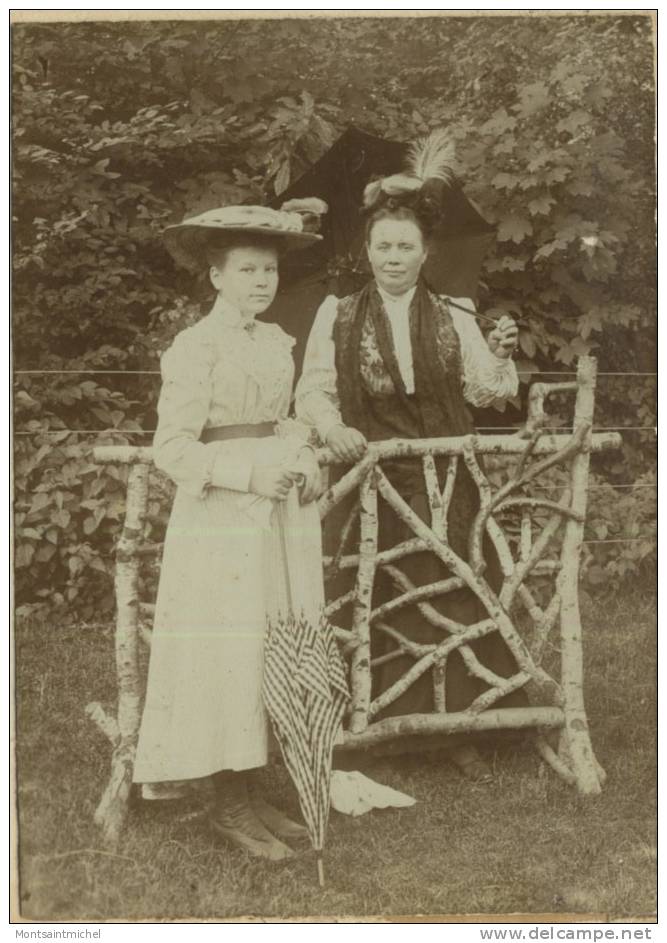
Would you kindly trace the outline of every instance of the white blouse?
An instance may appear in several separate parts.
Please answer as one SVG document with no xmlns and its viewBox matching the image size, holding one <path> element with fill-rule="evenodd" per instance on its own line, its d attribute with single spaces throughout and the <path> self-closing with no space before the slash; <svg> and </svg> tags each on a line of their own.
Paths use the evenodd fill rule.
<svg viewBox="0 0 667 943">
<path fill-rule="evenodd" d="M 317 313 L 306 348 L 302 374 L 296 389 L 295 402 L 297 418 L 317 429 L 320 438 L 324 443 L 330 428 L 342 423 L 338 399 L 333 328 L 337 313 L 338 298 L 330 294 L 322 303 Z M 473 316 L 451 305 L 450 310 L 454 327 L 459 337 L 464 378 L 463 391 L 465 399 L 477 407 L 485 407 L 515 396 L 518 390 L 518 375 L 512 358 L 499 358 L 492 353 Z M 398 366 L 408 394 L 415 393 L 414 372 L 408 312 L 415 288 L 398 297 L 389 295 L 378 287 L 390 323 Z M 452 302 L 473 310 L 474 304 L 470 298 L 451 298 Z"/>
<path fill-rule="evenodd" d="M 158 426 L 154 439 L 154 462 L 183 490 L 196 497 L 202 497 L 211 486 L 247 493 L 253 465 L 270 463 L 262 459 L 278 450 L 282 458 L 285 450 L 296 456 L 307 441 L 310 429 L 288 418 L 294 372 L 292 353 L 294 340 L 277 325 L 257 322 L 245 317 L 219 295 L 210 313 L 195 325 L 182 331 L 161 359 L 163 384 L 158 405 Z M 224 425 L 261 423 L 266 421 L 277 422 L 276 436 L 281 440 L 243 438 L 203 443 L 199 437 L 205 428 Z"/>
</svg>

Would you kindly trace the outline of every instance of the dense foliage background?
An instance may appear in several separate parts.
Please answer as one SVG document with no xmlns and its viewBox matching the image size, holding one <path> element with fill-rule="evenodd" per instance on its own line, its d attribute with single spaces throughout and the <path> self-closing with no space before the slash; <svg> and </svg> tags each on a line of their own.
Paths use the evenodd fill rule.
<svg viewBox="0 0 667 943">
<path fill-rule="evenodd" d="M 282 191 L 321 155 L 349 123 L 382 136 L 406 140 L 444 124 L 455 137 L 467 191 L 498 229 L 497 245 L 486 261 L 480 300 L 485 310 L 510 312 L 521 319 L 522 369 L 573 370 L 578 354 L 595 352 L 603 372 L 655 372 L 654 95 L 651 20 L 644 16 L 561 16 L 240 20 L 25 25 L 13 27 L 14 217 L 14 350 L 16 371 L 16 498 L 18 602 L 26 606 L 69 605 L 90 619 L 111 611 L 112 546 L 123 514 L 123 474 L 80 457 L 80 442 L 149 443 L 140 431 L 153 428 L 158 378 L 126 372 L 159 369 L 158 355 L 177 331 L 199 316 L 196 284 L 173 264 L 158 238 L 164 224 L 229 201 L 263 201 Z M 652 553 L 655 478 L 653 432 L 626 432 L 622 455 L 596 460 L 588 535 L 599 539 L 633 537 L 629 543 L 589 545 L 588 584 L 604 586 L 635 574 Z M 599 379 L 597 423 L 601 426 L 654 426 L 655 379 L 624 376 Z M 150 513 L 157 534 L 164 523 L 165 503 L 158 496 Z M 62 373 L 83 369 L 123 371 L 105 376 Z M 101 430 L 97 435 L 71 435 L 66 429 Z M 55 371 L 46 375 L 23 374 L 28 370 Z"/>
</svg>

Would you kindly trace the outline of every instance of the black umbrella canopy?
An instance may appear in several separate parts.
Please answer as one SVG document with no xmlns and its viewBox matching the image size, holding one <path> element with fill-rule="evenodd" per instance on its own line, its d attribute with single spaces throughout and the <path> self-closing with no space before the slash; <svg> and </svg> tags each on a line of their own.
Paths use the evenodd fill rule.
<svg viewBox="0 0 667 943">
<path fill-rule="evenodd" d="M 290 254 L 281 265 L 281 290 L 266 318 L 279 323 L 297 339 L 296 360 L 299 368 L 306 341 L 318 306 L 328 293 L 341 297 L 361 287 L 368 279 L 369 269 L 364 248 L 364 222 L 360 212 L 364 188 L 371 179 L 404 171 L 408 144 L 379 138 L 350 126 L 322 158 L 272 203 L 277 207 L 289 199 L 317 196 L 326 201 L 330 209 L 322 224 L 323 240 L 312 248 Z M 457 182 L 447 191 L 442 224 L 436 233 L 424 273 L 430 285 L 439 292 L 456 297 L 475 297 L 483 257 L 494 236 L 494 227 L 486 221 L 468 199 Z"/>
</svg>

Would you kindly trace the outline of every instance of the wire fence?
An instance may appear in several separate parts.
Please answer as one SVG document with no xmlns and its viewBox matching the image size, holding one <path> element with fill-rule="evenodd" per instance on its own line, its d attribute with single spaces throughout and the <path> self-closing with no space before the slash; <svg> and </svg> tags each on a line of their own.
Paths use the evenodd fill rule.
<svg viewBox="0 0 667 943">
<path fill-rule="evenodd" d="M 149 376 L 160 376 L 160 370 L 110 370 L 88 369 L 60 370 L 43 370 L 32 369 L 14 371 L 14 376 L 96 375 Z M 53 435 L 67 432 L 85 435 L 110 435 L 114 434 L 131 435 L 153 435 L 156 430 L 134 430 L 113 428 L 92 430 L 84 429 L 22 430 L 15 431 L 14 435 Z M 617 432 L 650 432 L 657 433 L 657 426 L 600 426 L 594 427 L 593 431 L 600 432 L 610 431 Z M 637 372 L 599 371 L 597 377 L 657 377 L 657 372 Z M 576 371 L 518 371 L 519 375 L 542 376 L 577 376 Z M 518 426 L 488 426 L 486 427 L 477 427 L 476 431 L 482 433 L 508 433 L 517 432 Z M 570 427 L 550 427 L 544 431 L 554 433 L 572 431 Z"/>
<path fill-rule="evenodd" d="M 160 370 L 116 370 L 78 369 L 70 370 L 39 370 L 35 369 L 14 371 L 14 376 L 98 375 L 109 376 L 160 376 Z M 14 435 L 53 435 L 67 432 L 85 435 L 110 435 L 114 434 L 131 435 L 153 435 L 156 430 L 134 430 L 113 428 L 90 430 L 85 429 L 23 430 L 16 430 Z M 592 431 L 637 432 L 657 432 L 657 426 L 599 426 Z M 657 372 L 637 372 L 599 371 L 597 377 L 657 377 Z M 576 371 L 518 371 L 519 375 L 542 376 L 577 376 Z M 510 433 L 518 431 L 516 426 L 489 426 L 476 428 L 478 433 Z M 568 427 L 550 427 L 544 431 L 555 433 L 573 431 Z"/>
<path fill-rule="evenodd" d="M 103 370 L 97 369 L 50 370 L 31 369 L 14 371 L 14 376 L 33 375 L 76 375 L 80 374 L 95 375 L 144 375 L 149 376 L 160 375 L 160 370 Z M 608 371 L 598 371 L 597 377 L 657 377 L 657 372 L 630 372 Z M 577 376 L 576 371 L 541 371 L 517 370 L 518 374 L 524 376 Z"/>
<path fill-rule="evenodd" d="M 117 428 L 95 429 L 76 429 L 60 428 L 44 430 L 39 429 L 29 430 L 18 430 L 13 433 L 17 435 L 63 435 L 67 434 L 88 435 L 121 435 L 125 436 L 136 435 L 155 435 L 156 429 L 142 430 L 134 430 Z M 651 432 L 657 435 L 657 426 L 595 426 L 592 432 Z M 521 431 L 522 426 L 514 427 L 476 427 L 476 432 L 481 433 L 509 434 Z M 544 434 L 559 433 L 568 433 L 573 431 L 571 427 L 544 427 Z"/>
<path fill-rule="evenodd" d="M 160 370 L 118 370 L 78 369 L 68 370 L 15 370 L 13 376 L 55 376 L 59 375 L 122 376 L 160 376 Z M 14 436 L 68 435 L 125 436 L 153 436 L 156 430 L 131 430 L 115 429 L 60 429 L 38 430 L 16 430 Z M 640 542 L 657 540 L 655 534 L 622 538 L 593 538 L 584 540 L 583 543 L 596 545 Z M 624 489 L 650 489 L 657 492 L 657 483 L 606 483 L 589 485 L 589 490 L 601 490 L 609 488 L 620 491 Z M 657 436 L 657 426 L 599 426 L 593 428 L 593 432 L 650 432 Z M 599 371 L 596 377 L 657 377 L 657 372 L 623 371 Z M 558 376 L 577 377 L 576 371 L 518 371 L 519 376 L 538 376 L 551 377 Z M 488 426 L 475 429 L 479 433 L 517 433 L 521 428 L 514 426 Z M 544 429 L 545 433 L 566 433 L 572 431 L 571 427 L 552 427 Z M 565 487 L 565 485 L 555 485 L 537 490 L 550 491 Z"/>
</svg>

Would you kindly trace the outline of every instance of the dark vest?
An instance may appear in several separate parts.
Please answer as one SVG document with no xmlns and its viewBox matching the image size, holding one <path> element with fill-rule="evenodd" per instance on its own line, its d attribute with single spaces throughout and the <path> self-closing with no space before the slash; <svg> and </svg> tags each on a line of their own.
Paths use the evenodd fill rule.
<svg viewBox="0 0 667 943">
<path fill-rule="evenodd" d="M 408 395 L 402 380 L 394 350 L 390 323 L 374 283 L 340 301 L 333 332 L 339 400 L 343 422 L 360 430 L 371 441 L 392 438 L 417 438 L 468 434 L 475 430 L 464 400 L 460 342 L 446 302 L 420 285 L 410 306 L 410 331 L 416 391 Z"/>
</svg>

